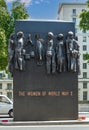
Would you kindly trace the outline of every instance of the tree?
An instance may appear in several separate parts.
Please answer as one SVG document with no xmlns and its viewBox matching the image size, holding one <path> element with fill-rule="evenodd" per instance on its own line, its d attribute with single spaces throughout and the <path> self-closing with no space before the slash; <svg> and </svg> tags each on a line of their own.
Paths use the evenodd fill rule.
<svg viewBox="0 0 89 130">
<path fill-rule="evenodd" d="M 8 11 L 7 8 L 6 4 L 4 0 L 0 0 L 0 70 L 5 69 L 7 65 L 7 40 L 10 33 L 9 34 L 10 28 L 9 30 L 10 27 L 10 23 L 9 25 L 11 17 L 10 16 Z"/>
<path fill-rule="evenodd" d="M 7 65 L 7 59 L 6 46 L 6 41 L 5 30 L 2 28 L 0 28 L 0 70 L 6 69 L 5 68 Z"/>
<path fill-rule="evenodd" d="M 29 16 L 25 7 L 25 3 L 21 3 L 20 1 L 16 0 L 17 1 L 13 2 L 12 7 L 12 16 L 14 19 L 15 20 L 23 19 L 27 19 Z"/>
<path fill-rule="evenodd" d="M 6 8 L 7 8 L 6 3 L 4 0 L 0 0 L 0 6 Z"/>
<path fill-rule="evenodd" d="M 83 54 L 83 58 L 85 61 L 86 59 L 89 64 L 89 54 L 87 53 L 85 54 Z"/>
<path fill-rule="evenodd" d="M 25 3 L 21 3 L 20 0 L 19 1 L 17 0 L 12 3 L 11 16 L 12 16 L 13 28 L 12 28 L 14 32 L 14 28 L 15 22 L 17 20 L 23 19 L 27 19 L 29 16 L 25 7 Z"/>
<path fill-rule="evenodd" d="M 80 17 L 80 21 L 79 25 L 82 30 L 85 31 L 89 30 L 89 10 L 83 10 L 83 12 L 81 13 L 79 17 Z M 89 54 L 87 53 L 85 54 L 83 54 L 83 56 L 84 60 L 88 60 L 89 63 Z M 87 1 L 87 5 L 89 9 L 89 0 Z"/>
<path fill-rule="evenodd" d="M 7 6 L 5 0 L 0 0 L 0 70 L 4 69 L 5 71 L 8 63 L 8 50 L 7 52 L 8 48 L 7 50 L 8 46 L 8 41 L 10 34 L 14 32 L 14 24 L 15 20 L 21 19 L 25 19 L 29 17 L 29 15 L 28 15 L 25 7 L 25 3 L 21 3 L 21 2 L 17 0 L 12 3 L 12 8 L 11 12 L 8 12 Z"/>
<path fill-rule="evenodd" d="M 11 25 L 10 22 L 11 24 L 11 19 L 12 19 L 7 9 L 7 8 L 4 7 L 0 5 L 0 27 L 4 29 L 5 30 L 6 38 L 8 38 L 8 37 L 11 32 Z"/>
</svg>

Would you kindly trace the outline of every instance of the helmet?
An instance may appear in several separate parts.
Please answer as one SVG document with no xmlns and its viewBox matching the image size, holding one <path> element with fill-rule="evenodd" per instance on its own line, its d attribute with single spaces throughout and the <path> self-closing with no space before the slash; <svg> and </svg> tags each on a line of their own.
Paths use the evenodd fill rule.
<svg viewBox="0 0 89 130">
<path fill-rule="evenodd" d="M 48 32 L 48 37 L 52 38 L 54 35 L 52 32 Z"/>
<path fill-rule="evenodd" d="M 29 39 L 31 36 L 31 34 L 28 34 Z"/>
<path fill-rule="evenodd" d="M 10 39 L 14 39 L 15 38 L 15 34 L 13 32 L 10 36 Z"/>
<path fill-rule="evenodd" d="M 59 40 L 63 39 L 63 33 L 62 35 L 61 33 L 57 35 L 57 39 Z"/>
<path fill-rule="evenodd" d="M 69 31 L 68 34 L 69 35 L 73 36 L 74 33 L 71 31 Z"/>
<path fill-rule="evenodd" d="M 23 32 L 19 31 L 17 34 L 17 37 L 24 37 L 24 36 Z"/>
</svg>

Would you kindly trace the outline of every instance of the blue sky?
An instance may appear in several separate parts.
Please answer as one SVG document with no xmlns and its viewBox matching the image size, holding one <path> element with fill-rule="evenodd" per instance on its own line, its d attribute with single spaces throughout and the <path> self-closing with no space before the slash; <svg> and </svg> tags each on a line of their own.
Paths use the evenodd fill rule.
<svg viewBox="0 0 89 130">
<path fill-rule="evenodd" d="M 65 2 L 79 2 L 77 3 L 81 2 L 85 2 L 88 0 L 20 0 L 21 2 L 25 2 L 27 10 L 29 14 L 31 19 L 57 19 L 58 13 L 57 15 L 58 8 L 60 3 Z M 11 5 L 12 1 L 15 1 L 13 0 L 5 0 L 7 3 L 9 11 L 11 9 Z"/>
</svg>

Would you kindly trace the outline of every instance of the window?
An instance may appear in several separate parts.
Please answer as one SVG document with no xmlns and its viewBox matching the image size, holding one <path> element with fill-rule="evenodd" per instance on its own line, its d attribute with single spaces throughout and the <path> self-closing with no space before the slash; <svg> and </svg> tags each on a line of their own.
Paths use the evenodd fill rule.
<svg viewBox="0 0 89 130">
<path fill-rule="evenodd" d="M 87 46 L 85 45 L 83 45 L 83 51 L 86 51 L 87 50 Z"/>
<path fill-rule="evenodd" d="M 84 9 L 82 9 L 82 12 L 86 10 Z"/>
<path fill-rule="evenodd" d="M 0 83 L 0 89 L 2 89 L 2 83 Z"/>
<path fill-rule="evenodd" d="M 83 56 L 83 60 L 86 60 L 86 57 L 84 53 Z M 87 54 L 87 53 L 86 52 L 86 54 Z"/>
<path fill-rule="evenodd" d="M 87 42 L 87 39 L 85 35 L 83 38 L 83 42 Z"/>
<path fill-rule="evenodd" d="M 83 78 L 87 78 L 87 72 L 83 72 Z"/>
<path fill-rule="evenodd" d="M 87 82 L 83 82 L 83 88 L 86 89 L 87 89 Z"/>
<path fill-rule="evenodd" d="M 12 78 L 11 74 L 8 74 L 8 79 L 11 79 Z"/>
<path fill-rule="evenodd" d="M 87 69 L 87 63 L 83 63 L 83 69 Z"/>
<path fill-rule="evenodd" d="M 86 31 L 84 30 L 81 31 L 84 33 L 86 33 Z"/>
<path fill-rule="evenodd" d="M 0 73 L 0 79 L 2 79 L 2 73 Z"/>
<path fill-rule="evenodd" d="M 74 18 L 72 19 L 75 24 L 76 24 L 76 18 Z"/>
<path fill-rule="evenodd" d="M 72 11 L 73 15 L 76 15 L 76 9 L 73 9 Z"/>
<path fill-rule="evenodd" d="M 12 89 L 12 85 L 13 84 L 9 83 L 7 85 L 7 90 L 11 90 Z"/>
<path fill-rule="evenodd" d="M 83 100 L 86 101 L 87 99 L 87 91 L 84 91 L 83 94 Z"/>
<path fill-rule="evenodd" d="M 12 98 L 12 92 L 7 92 L 7 98 L 8 96 L 11 100 Z"/>
</svg>

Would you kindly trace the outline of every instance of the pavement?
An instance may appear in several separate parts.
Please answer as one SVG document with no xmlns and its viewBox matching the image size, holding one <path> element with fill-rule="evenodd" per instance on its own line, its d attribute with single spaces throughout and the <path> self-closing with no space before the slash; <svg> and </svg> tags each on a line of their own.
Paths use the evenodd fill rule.
<svg viewBox="0 0 89 130">
<path fill-rule="evenodd" d="M 71 124 L 69 125 L 74 124 L 89 124 L 89 112 L 79 112 L 79 116 L 77 120 L 66 120 L 52 121 L 25 121 L 17 122 L 12 119 L 14 118 L 9 118 L 9 116 L 7 115 L 0 115 L 0 126 L 3 125 L 12 125 L 10 126 L 14 125 L 16 126 L 16 125 L 20 126 L 18 125 L 65 125 L 63 124 L 67 125 Z"/>
</svg>

